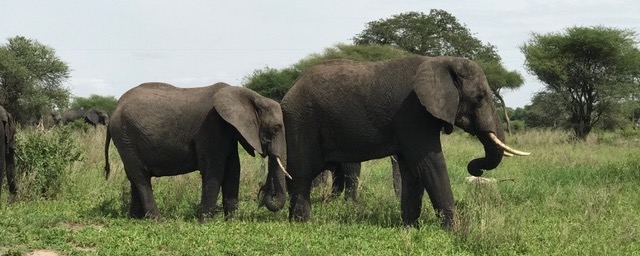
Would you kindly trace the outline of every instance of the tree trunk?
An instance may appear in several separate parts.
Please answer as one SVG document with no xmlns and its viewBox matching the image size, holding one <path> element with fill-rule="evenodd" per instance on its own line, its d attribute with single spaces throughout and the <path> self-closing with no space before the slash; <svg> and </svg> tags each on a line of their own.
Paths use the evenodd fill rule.
<svg viewBox="0 0 640 256">
<path fill-rule="evenodd" d="M 497 98 L 500 102 L 502 106 L 504 113 L 506 123 L 507 127 L 507 131 L 509 135 L 513 135 L 512 134 L 510 126 L 510 120 L 508 112 L 505 101 L 504 100 L 499 94 L 495 94 Z"/>
</svg>

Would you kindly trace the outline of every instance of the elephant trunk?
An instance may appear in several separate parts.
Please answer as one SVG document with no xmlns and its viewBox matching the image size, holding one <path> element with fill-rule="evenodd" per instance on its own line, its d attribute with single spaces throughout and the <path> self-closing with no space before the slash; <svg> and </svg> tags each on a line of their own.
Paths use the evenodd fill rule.
<svg viewBox="0 0 640 256">
<path fill-rule="evenodd" d="M 482 176 L 484 170 L 491 170 L 497 167 L 500 163 L 503 157 L 504 150 L 497 145 L 491 138 L 489 134 L 493 133 L 481 133 L 476 136 L 480 140 L 483 145 L 485 153 L 485 157 L 473 159 L 467 166 L 467 169 L 470 174 L 477 177 Z M 504 135 L 502 135 L 502 140 L 504 140 Z"/>
<path fill-rule="evenodd" d="M 483 145 L 485 150 L 485 157 L 472 160 L 467 167 L 468 171 L 471 175 L 479 177 L 483 174 L 483 170 L 491 170 L 497 167 L 500 163 L 504 155 L 505 156 L 514 156 L 512 155 L 525 156 L 530 155 L 530 153 L 514 149 L 504 143 L 504 134 L 501 129 L 497 135 L 491 132 L 486 132 L 476 135 Z"/>
<path fill-rule="evenodd" d="M 278 211 L 284 207 L 286 200 L 286 193 L 285 172 L 282 167 L 278 161 L 286 163 L 286 159 L 280 159 L 276 156 L 269 156 L 268 163 L 268 174 L 267 179 L 265 183 L 260 189 L 260 205 L 265 205 L 267 209 L 273 212 Z"/>
</svg>

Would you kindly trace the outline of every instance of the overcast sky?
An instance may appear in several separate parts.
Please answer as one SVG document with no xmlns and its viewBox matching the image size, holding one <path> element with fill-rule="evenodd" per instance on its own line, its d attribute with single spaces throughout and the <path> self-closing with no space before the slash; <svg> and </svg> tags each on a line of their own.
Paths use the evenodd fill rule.
<svg viewBox="0 0 640 256">
<path fill-rule="evenodd" d="M 367 22 L 410 11 L 429 13 L 429 9 L 442 9 L 452 14 L 481 40 L 495 45 L 507 69 L 519 71 L 525 78 L 525 85 L 519 90 L 507 93 L 505 97 L 508 106 L 519 107 L 530 103 L 531 95 L 542 88 L 541 83 L 523 69 L 524 57 L 518 47 L 530 39 L 532 32 L 539 33 L 559 32 L 570 26 L 604 26 L 630 29 L 640 32 L 640 1 L 634 0 L 537 0 L 533 1 L 477 0 L 439 1 L 415 0 L 341 0 L 305 1 L 299 0 L 211 1 L 97 1 L 77 0 L 38 1 L 32 0 L 8 1 L 0 0 L 0 41 L 3 45 L 7 38 L 19 35 L 34 39 L 55 49 L 58 56 L 72 68 L 70 81 L 66 82 L 74 95 L 86 97 L 93 94 L 120 96 L 129 89 L 143 82 L 154 81 L 168 82 L 180 87 L 204 86 L 218 82 L 240 85 L 245 77 L 257 69 L 266 67 L 281 68 L 288 66 L 307 56 L 339 43 L 351 43 L 351 38 L 363 30 Z"/>
</svg>

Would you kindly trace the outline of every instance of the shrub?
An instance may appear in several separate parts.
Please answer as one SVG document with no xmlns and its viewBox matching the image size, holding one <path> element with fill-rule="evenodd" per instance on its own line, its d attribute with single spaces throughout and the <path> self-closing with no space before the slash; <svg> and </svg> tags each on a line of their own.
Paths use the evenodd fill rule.
<svg viewBox="0 0 640 256">
<path fill-rule="evenodd" d="M 66 130 L 76 130 L 84 132 L 86 132 L 93 127 L 89 124 L 83 119 L 78 119 L 65 125 L 68 129 Z"/>
<path fill-rule="evenodd" d="M 77 145 L 72 127 L 62 127 L 48 132 L 39 132 L 33 129 L 28 128 L 22 129 L 16 134 L 16 171 L 20 184 L 20 197 L 29 198 L 37 197 L 54 198 L 61 189 L 64 178 L 64 172 L 69 165 L 75 161 L 81 160 L 82 155 Z"/>
</svg>

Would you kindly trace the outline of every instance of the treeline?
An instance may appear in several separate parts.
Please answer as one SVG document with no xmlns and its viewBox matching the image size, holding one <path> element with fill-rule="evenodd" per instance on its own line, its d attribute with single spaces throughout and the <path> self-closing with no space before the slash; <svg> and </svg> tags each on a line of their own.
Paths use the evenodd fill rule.
<svg viewBox="0 0 640 256">
<path fill-rule="evenodd" d="M 55 53 L 54 49 L 35 40 L 19 36 L 8 39 L 6 44 L 0 45 L 0 105 L 10 112 L 18 123 L 25 125 L 32 125 L 42 117 L 49 115 L 52 111 L 62 112 L 68 109 L 74 109 L 78 110 L 96 108 L 104 110 L 110 114 L 116 106 L 116 98 L 111 96 L 92 95 L 86 98 L 80 97 L 72 97 L 69 88 L 63 85 L 70 76 L 68 64 L 61 60 Z"/>
<path fill-rule="evenodd" d="M 511 134 L 512 126 L 520 131 L 526 127 L 564 129 L 572 130 L 576 138 L 585 139 L 594 128 L 608 130 L 632 129 L 637 130 L 640 123 L 640 54 L 635 31 L 601 26 L 593 27 L 570 27 L 562 31 L 545 34 L 533 33 L 531 39 L 519 46 L 525 57 L 524 65 L 527 71 L 538 78 L 545 86 L 543 90 L 532 96 L 532 104 L 514 110 L 505 105 L 502 92 L 520 88 L 524 82 L 521 74 L 504 68 L 495 46 L 477 39 L 467 26 L 458 22 L 455 17 L 443 10 L 431 10 L 428 14 L 417 12 L 403 13 L 368 23 L 363 31 L 352 38 L 353 44 L 342 44 L 328 48 L 322 54 L 314 54 L 284 69 L 265 68 L 256 70 L 244 79 L 244 85 L 278 101 L 302 72 L 311 65 L 325 60 L 340 58 L 371 61 L 395 58 L 412 54 L 431 56 L 447 55 L 465 57 L 477 61 L 484 71 L 507 130 Z"/>
<path fill-rule="evenodd" d="M 547 128 L 572 130 L 576 138 L 585 139 L 593 129 L 614 130 L 637 130 L 640 125 L 640 54 L 636 31 L 601 26 L 593 27 L 569 27 L 562 31 L 545 34 L 533 33 L 530 39 L 519 47 L 524 56 L 526 70 L 544 84 L 544 89 L 532 96 L 531 104 L 521 108 L 513 109 L 506 105 L 502 93 L 519 88 L 525 83 L 521 74 L 504 66 L 495 46 L 478 39 L 466 25 L 462 24 L 451 14 L 442 10 L 431 10 L 428 14 L 420 12 L 407 12 L 367 23 L 364 30 L 353 36 L 351 44 L 340 44 L 327 48 L 323 53 L 314 53 L 292 65 L 281 69 L 266 67 L 256 70 L 244 78 L 243 85 L 277 101 L 281 99 L 298 76 L 309 67 L 320 62 L 337 58 L 365 61 L 387 60 L 410 55 L 438 56 L 443 55 L 464 57 L 475 60 L 483 69 L 508 132 L 530 128 Z M 102 108 L 110 114 L 116 103 L 115 97 L 94 95 L 87 98 L 71 97 L 69 90 L 63 84 L 69 77 L 69 69 L 66 63 L 58 58 L 53 49 L 34 40 L 16 36 L 0 47 L 0 104 L 13 114 L 18 122 L 25 123 L 54 109 L 72 109 Z"/>
</svg>

